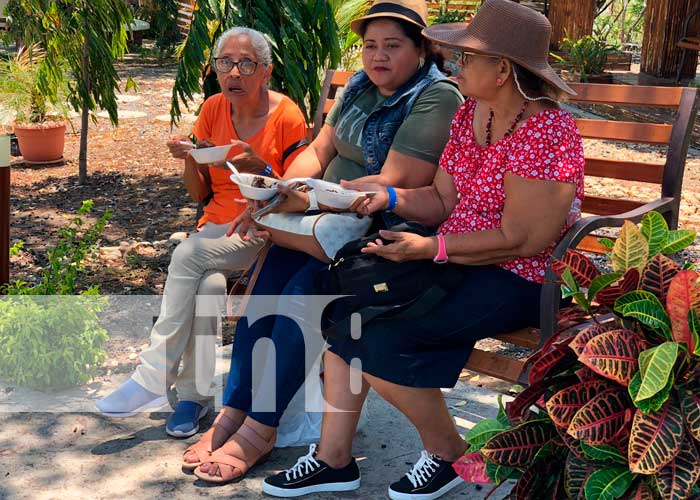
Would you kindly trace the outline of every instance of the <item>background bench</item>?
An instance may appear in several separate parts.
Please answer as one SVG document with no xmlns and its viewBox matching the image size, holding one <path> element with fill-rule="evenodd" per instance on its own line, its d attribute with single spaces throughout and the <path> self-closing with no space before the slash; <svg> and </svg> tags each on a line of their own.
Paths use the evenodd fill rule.
<svg viewBox="0 0 700 500">
<path fill-rule="evenodd" d="M 668 150 L 665 162 L 660 164 L 586 156 L 585 177 L 600 177 L 656 184 L 659 188 L 659 197 L 651 202 L 600 196 L 586 196 L 582 209 L 585 216 L 570 229 L 555 250 L 554 257 L 561 258 L 569 247 L 596 253 L 604 253 L 605 249 L 591 232 L 604 227 L 621 227 L 625 220 L 639 221 L 645 213 L 655 210 L 663 215 L 671 229 L 677 229 L 683 174 L 694 120 L 698 110 L 698 89 L 691 88 L 588 84 L 571 84 L 578 96 L 569 100 L 575 103 L 660 107 L 676 110 L 674 122 L 662 124 L 603 120 L 585 118 L 576 120 L 582 137 L 587 138 L 660 145 L 668 145 Z M 559 309 L 560 289 L 556 276 L 549 268 L 541 297 L 541 329 L 530 328 L 496 335 L 496 339 L 530 349 L 537 349 L 555 332 L 557 324 L 556 316 Z M 464 368 L 504 380 L 526 384 L 525 361 L 475 348 Z M 341 88 L 345 86 L 352 72 L 328 71 L 323 84 L 321 96 L 314 120 L 313 135 L 317 135 Z"/>
</svg>

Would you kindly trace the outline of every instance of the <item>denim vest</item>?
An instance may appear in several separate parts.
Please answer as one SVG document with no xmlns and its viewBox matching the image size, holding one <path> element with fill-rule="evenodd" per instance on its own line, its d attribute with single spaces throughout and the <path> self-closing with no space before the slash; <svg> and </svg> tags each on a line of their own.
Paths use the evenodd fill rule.
<svg viewBox="0 0 700 500">
<path fill-rule="evenodd" d="M 437 67 L 434 63 L 426 65 L 368 116 L 363 128 L 362 137 L 362 149 L 367 175 L 377 175 L 385 162 L 396 133 L 406 118 L 410 113 L 416 101 L 424 90 L 438 81 L 446 81 L 452 83 Z M 361 70 L 351 77 L 343 93 L 340 116 L 357 97 L 373 85 L 365 71 Z M 390 212 L 381 212 L 386 227 L 401 223 L 405 220 Z"/>
</svg>

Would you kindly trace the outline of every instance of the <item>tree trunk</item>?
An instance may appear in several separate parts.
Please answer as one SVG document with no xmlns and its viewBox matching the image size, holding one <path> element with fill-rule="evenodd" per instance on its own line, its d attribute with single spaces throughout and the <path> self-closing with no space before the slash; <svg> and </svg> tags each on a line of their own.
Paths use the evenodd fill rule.
<svg viewBox="0 0 700 500">
<path fill-rule="evenodd" d="M 83 101 L 82 106 L 80 145 L 79 154 L 79 184 L 82 185 L 87 182 L 87 154 L 89 122 L 89 107 L 87 103 Z M 90 91 L 89 66 L 89 54 L 90 42 L 89 27 L 86 20 L 85 39 L 83 47 L 83 51 L 81 64 L 85 89 L 85 95 L 89 95 Z"/>
<path fill-rule="evenodd" d="M 692 11 L 697 5 L 696 0 L 648 0 L 645 17 L 645 25 L 642 49 L 641 72 L 664 78 L 675 78 L 681 58 L 681 50 L 676 47 L 683 34 L 684 23 Z M 682 73 L 682 78 L 692 78 L 695 74 L 697 63 L 697 52 L 687 51 L 686 60 Z M 689 28 L 689 33 L 698 33 L 698 18 Z"/>
<path fill-rule="evenodd" d="M 593 31 L 593 25 L 597 7 L 596 0 L 552 0 L 549 10 L 549 19 L 552 25 L 552 32 L 551 45 L 553 49 L 557 49 L 561 41 L 565 38 L 569 38 L 573 40 L 577 40 L 587 35 L 591 35 Z"/>
<path fill-rule="evenodd" d="M 623 0 L 621 15 L 619 20 L 620 24 L 620 43 L 622 47 L 626 42 L 626 22 L 627 12 L 630 0 Z"/>
</svg>

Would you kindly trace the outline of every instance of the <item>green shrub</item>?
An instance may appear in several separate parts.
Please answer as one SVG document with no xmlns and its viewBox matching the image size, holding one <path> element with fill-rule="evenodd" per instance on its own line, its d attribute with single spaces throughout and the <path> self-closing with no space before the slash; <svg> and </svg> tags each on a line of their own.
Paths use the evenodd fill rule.
<svg viewBox="0 0 700 500">
<path fill-rule="evenodd" d="M 440 2 L 438 13 L 431 19 L 431 25 L 459 22 L 465 22 L 472 12 L 470 12 L 463 10 L 451 9 L 449 5 L 449 0 L 445 0 L 444 2 Z"/>
<path fill-rule="evenodd" d="M 609 45 L 606 41 L 588 35 L 578 40 L 572 40 L 566 37 L 561 43 L 561 48 L 564 54 L 564 57 L 553 55 L 556 59 L 563 63 L 571 69 L 581 75 L 581 81 L 586 82 L 589 76 L 603 73 L 607 61 L 608 55 L 616 50 L 614 46 Z"/>
<path fill-rule="evenodd" d="M 84 224 L 83 217 L 92 211 L 93 201 L 87 200 L 65 229 L 61 230 L 59 242 L 47 252 L 48 262 L 36 284 L 18 281 L 5 286 L 3 291 L 10 296 L 0 301 L 0 375 L 5 381 L 39 389 L 61 388 L 85 383 L 94 376 L 106 357 L 103 346 L 108 337 L 106 331 L 100 327 L 99 314 L 106 307 L 107 299 L 99 296 L 98 288 L 94 285 L 76 296 L 77 279 L 84 268 L 84 260 L 93 253 L 98 239 L 110 217 L 109 210 L 88 230 L 80 232 Z"/>
</svg>

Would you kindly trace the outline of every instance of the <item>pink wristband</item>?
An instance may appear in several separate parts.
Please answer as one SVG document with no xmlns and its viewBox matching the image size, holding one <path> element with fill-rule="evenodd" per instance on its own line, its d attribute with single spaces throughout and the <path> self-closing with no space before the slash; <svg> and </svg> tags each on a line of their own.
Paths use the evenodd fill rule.
<svg viewBox="0 0 700 500">
<path fill-rule="evenodd" d="M 446 246 L 444 236 L 445 235 L 439 234 L 436 236 L 438 243 L 438 251 L 436 255 L 433 260 L 436 264 L 444 264 L 448 262 L 448 256 L 446 250 Z"/>
</svg>

